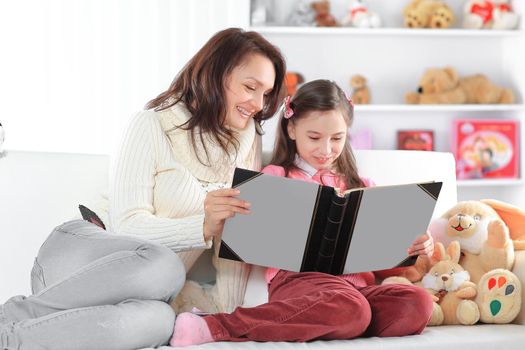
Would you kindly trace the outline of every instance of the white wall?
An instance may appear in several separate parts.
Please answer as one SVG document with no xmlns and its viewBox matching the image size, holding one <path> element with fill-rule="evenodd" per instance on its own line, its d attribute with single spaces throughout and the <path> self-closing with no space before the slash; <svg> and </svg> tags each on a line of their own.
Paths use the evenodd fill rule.
<svg viewBox="0 0 525 350">
<path fill-rule="evenodd" d="M 248 27 L 249 0 L 16 0 L 0 2 L 0 120 L 6 132 L 5 149 L 12 150 L 111 154 L 118 143 L 128 120 L 150 100 L 166 89 L 178 71 L 212 34 L 227 27 Z M 0 262 L 0 303 L 13 294 L 29 294 L 29 276 L 33 258 L 51 228 L 74 215 L 77 203 L 83 202 L 75 191 L 69 191 L 75 181 L 87 181 L 91 187 L 102 181 L 94 177 L 86 178 L 85 173 L 99 169 L 84 160 L 78 164 L 69 162 L 69 169 L 48 159 L 26 160 L 18 167 L 8 161 L 13 157 L 0 158 L 0 219 L 0 236 L 3 240 Z M 57 207 L 68 209 L 66 216 L 52 219 L 41 208 L 55 213 Z M 57 185 L 66 192 L 57 193 L 54 189 Z M 94 195 L 100 191 L 92 190 L 85 193 Z M 49 186 L 41 181 L 56 181 Z M 82 170 L 81 165 L 88 166 L 87 171 Z M 23 174 L 14 173 L 23 169 Z"/>
<path fill-rule="evenodd" d="M 178 71 L 212 34 L 227 27 L 246 27 L 248 23 L 249 0 L 211 0 L 18 0 L 0 2 L 0 104 L 2 111 L 0 118 L 6 132 L 5 148 L 10 149 L 108 154 L 113 150 L 127 121 L 150 100 L 166 89 Z"/>
</svg>

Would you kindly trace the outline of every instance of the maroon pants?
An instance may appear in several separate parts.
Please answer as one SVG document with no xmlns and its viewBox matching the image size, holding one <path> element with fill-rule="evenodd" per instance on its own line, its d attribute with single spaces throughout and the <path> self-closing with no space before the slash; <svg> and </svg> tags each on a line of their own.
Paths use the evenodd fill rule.
<svg viewBox="0 0 525 350">
<path fill-rule="evenodd" d="M 315 272 L 295 273 L 280 271 L 272 281 L 269 287 L 269 302 L 253 308 L 238 308 L 230 314 L 221 313 L 204 317 L 215 341 L 297 341 L 351 339 L 360 336 L 401 336 L 421 333 L 429 321 L 432 311 L 432 301 L 430 296 L 424 289 L 415 286 L 396 284 L 357 287 L 340 277 Z"/>
</svg>

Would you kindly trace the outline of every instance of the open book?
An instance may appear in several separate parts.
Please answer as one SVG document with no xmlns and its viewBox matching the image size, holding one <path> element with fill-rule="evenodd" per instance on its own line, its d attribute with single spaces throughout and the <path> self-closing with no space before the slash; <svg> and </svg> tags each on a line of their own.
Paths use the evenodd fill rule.
<svg viewBox="0 0 525 350">
<path fill-rule="evenodd" d="M 441 188 L 442 182 L 435 182 L 353 189 L 340 196 L 334 188 L 313 183 L 236 168 L 232 186 L 241 190 L 240 197 L 251 203 L 251 214 L 245 215 L 238 214 L 233 218 L 226 220 L 219 255 L 223 258 L 292 271 L 316 271 L 337 274 L 380 270 L 413 264 L 416 257 L 407 257 L 407 250 L 417 236 L 426 232 Z"/>
</svg>

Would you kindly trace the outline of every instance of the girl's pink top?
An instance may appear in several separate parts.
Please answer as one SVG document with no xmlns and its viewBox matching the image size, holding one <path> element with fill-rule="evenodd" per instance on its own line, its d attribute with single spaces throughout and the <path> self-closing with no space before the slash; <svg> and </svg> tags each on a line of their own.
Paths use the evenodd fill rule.
<svg viewBox="0 0 525 350">
<path fill-rule="evenodd" d="M 301 170 L 294 169 L 289 172 L 287 177 L 290 178 L 303 180 L 309 182 L 321 183 L 320 179 L 322 176 L 322 184 L 338 188 L 342 191 L 346 190 L 346 186 L 340 177 L 331 176 L 325 172 L 320 176 L 316 169 L 312 167 L 302 159 L 296 159 L 295 163 Z M 373 272 L 362 272 L 364 273 L 351 274 L 347 274 L 340 276 L 357 287 L 362 287 L 374 284 L 375 282 L 375 277 Z M 269 165 L 262 169 L 262 172 L 271 175 L 285 177 L 285 171 L 283 167 L 274 165 Z M 280 270 L 276 268 L 268 268 L 266 272 L 266 280 L 269 284 L 271 281 Z M 361 178 L 367 188 L 376 185 L 372 180 L 365 178 Z"/>
</svg>

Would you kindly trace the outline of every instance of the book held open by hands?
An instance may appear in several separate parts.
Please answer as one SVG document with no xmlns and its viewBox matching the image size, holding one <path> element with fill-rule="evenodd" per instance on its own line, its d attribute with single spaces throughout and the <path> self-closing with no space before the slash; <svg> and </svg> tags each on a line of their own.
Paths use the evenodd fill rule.
<svg viewBox="0 0 525 350">
<path fill-rule="evenodd" d="M 426 232 L 441 188 L 442 182 L 417 183 L 391 186 L 381 186 L 348 190 L 341 196 L 336 189 L 318 184 L 236 168 L 232 186 L 240 190 L 240 198 L 251 203 L 251 213 L 247 215 L 238 214 L 225 222 L 219 257 L 297 272 L 316 271 L 334 274 L 352 273 L 387 269 L 399 266 L 407 266 L 415 263 L 415 257 L 409 257 L 406 252 L 416 237 Z"/>
</svg>

